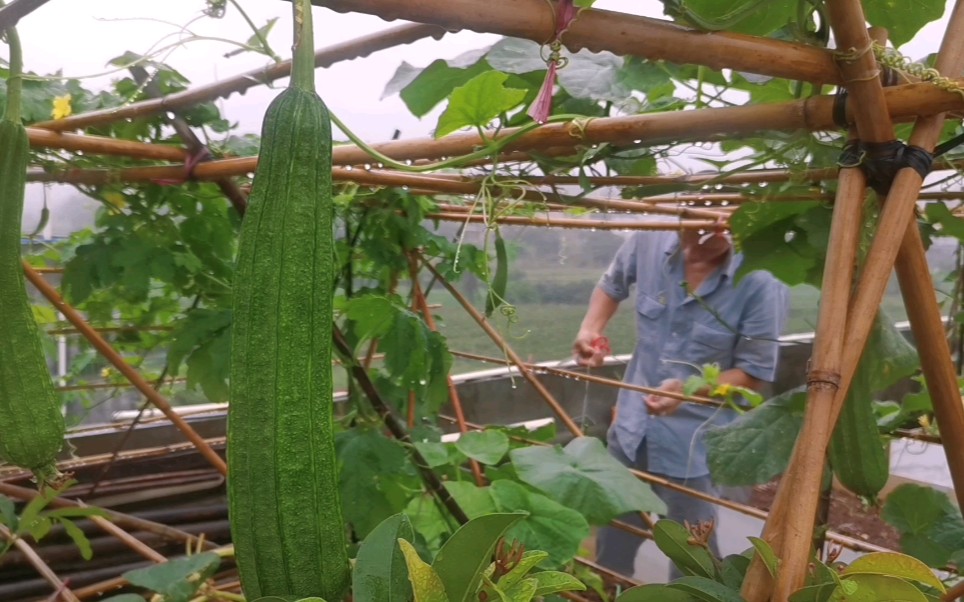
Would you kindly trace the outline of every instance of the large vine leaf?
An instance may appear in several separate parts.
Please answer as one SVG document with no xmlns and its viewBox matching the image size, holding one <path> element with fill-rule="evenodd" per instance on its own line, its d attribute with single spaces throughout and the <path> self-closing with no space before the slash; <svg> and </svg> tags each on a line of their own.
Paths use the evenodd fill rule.
<svg viewBox="0 0 964 602">
<path fill-rule="evenodd" d="M 448 598 L 453 602 L 469 602 L 481 581 L 483 572 L 490 562 L 493 551 L 499 539 L 506 530 L 525 516 L 521 513 L 492 513 L 478 516 L 460 527 L 443 545 L 437 554 L 432 565 L 441 578 Z"/>
<path fill-rule="evenodd" d="M 492 120 L 502 113 L 518 106 L 526 95 L 526 90 L 504 87 L 509 75 L 496 71 L 486 71 L 453 90 L 447 107 L 440 117 L 435 132 L 435 137 L 440 138 L 464 127 L 485 127 Z"/>
<path fill-rule="evenodd" d="M 825 242 L 829 233 L 829 220 L 825 216 L 817 217 L 814 213 L 830 213 L 827 209 L 813 201 L 771 203 L 763 202 L 745 203 L 735 212 L 730 221 L 736 243 L 745 256 L 737 274 L 737 278 L 757 269 L 766 270 L 789 285 L 808 283 L 818 286 L 825 253 Z"/>
<path fill-rule="evenodd" d="M 553 447 L 533 447 L 517 449 L 510 452 L 510 457 L 520 479 L 545 492 L 553 499 L 579 511 L 593 524 L 605 524 L 620 514 L 631 511 L 641 511 L 665 513 L 665 505 L 655 494 L 649 486 L 632 476 L 625 467 L 607 453 L 601 441 L 590 437 L 582 437 L 572 440 L 565 448 Z"/>
<path fill-rule="evenodd" d="M 711 31 L 727 30 L 763 36 L 772 33 L 792 21 L 796 15 L 796 4 L 791 2 L 780 2 L 769 0 L 662 0 L 667 14 L 687 25 L 700 29 Z"/>
<path fill-rule="evenodd" d="M 715 482 L 723 485 L 744 486 L 767 482 L 784 471 L 789 461 L 793 446 L 802 424 L 807 394 L 802 386 L 783 393 L 767 401 L 757 408 L 742 414 L 725 426 L 708 430 L 705 435 L 710 472 Z"/>
<path fill-rule="evenodd" d="M 405 507 L 414 490 L 420 483 L 402 445 L 371 430 L 354 429 L 339 434 L 336 439 L 336 448 L 340 469 L 339 484 L 344 516 L 359 537 L 365 537 L 381 522 Z"/>
<path fill-rule="evenodd" d="M 563 48 L 560 55 L 566 62 L 565 66 L 558 71 L 558 84 L 574 98 L 621 101 L 627 98 L 629 91 L 622 83 L 624 59 L 609 52 L 594 53 L 585 49 L 573 53 Z M 494 68 L 505 73 L 520 74 L 546 70 L 546 63 L 542 56 L 541 46 L 533 41 L 516 38 L 505 38 L 495 44 L 486 55 L 487 62 Z"/>
<path fill-rule="evenodd" d="M 927 23 L 940 19 L 944 12 L 946 3 L 942 0 L 917 0 L 913 2 L 903 2 L 899 0 L 864 0 L 863 4 L 865 16 L 871 25 L 887 29 L 889 36 L 889 40 L 895 47 L 899 47 L 913 38 Z"/>
<path fill-rule="evenodd" d="M 508 540 L 516 539 L 525 545 L 526 549 L 546 551 L 549 555 L 548 565 L 559 567 L 570 561 L 578 552 L 582 541 L 589 536 L 590 530 L 585 518 L 578 512 L 514 481 L 502 479 L 493 483 L 489 488 L 496 509 L 501 512 L 514 511 L 526 511 L 529 515 L 510 529 L 506 536 Z"/>
<path fill-rule="evenodd" d="M 964 521 L 959 510 L 945 494 L 932 488 L 909 484 L 905 484 L 898 487 L 890 494 L 885 502 L 882 515 L 885 521 L 896 527 L 901 533 L 901 547 L 903 551 L 919 559 L 932 567 L 941 567 L 950 561 L 959 562 L 964 558 Z"/>
<path fill-rule="evenodd" d="M 122 576 L 133 585 L 149 589 L 160 594 L 169 602 L 186 602 L 192 598 L 200 587 L 217 569 L 220 563 L 220 557 L 212 552 L 205 552 L 196 555 L 172 559 L 167 562 L 125 572 Z"/>
<path fill-rule="evenodd" d="M 462 85 L 483 72 L 491 70 L 491 66 L 482 59 L 486 49 L 470 51 L 451 60 L 437 60 L 424 68 L 417 68 L 403 62 L 384 90 L 382 99 L 398 92 L 410 111 L 417 117 L 422 117 L 450 95 L 455 88 Z"/>
<path fill-rule="evenodd" d="M 411 596 L 411 589 L 405 560 L 398 545 L 398 539 L 413 540 L 414 534 L 410 520 L 405 514 L 396 514 L 382 521 L 365 539 L 359 549 L 352 574 L 352 593 L 355 602 L 407 602 Z"/>
</svg>

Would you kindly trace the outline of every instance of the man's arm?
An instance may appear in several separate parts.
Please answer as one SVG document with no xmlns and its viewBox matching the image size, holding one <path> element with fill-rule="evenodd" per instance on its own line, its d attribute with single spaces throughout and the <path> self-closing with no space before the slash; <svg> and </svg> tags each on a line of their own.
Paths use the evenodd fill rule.
<svg viewBox="0 0 964 602">
<path fill-rule="evenodd" d="M 573 344 L 573 353 L 578 364 L 596 367 L 602 365 L 604 357 L 604 351 L 593 344 L 602 336 L 609 321 L 618 309 L 619 303 L 600 288 L 596 287 L 592 293 L 586 313 Z"/>
</svg>

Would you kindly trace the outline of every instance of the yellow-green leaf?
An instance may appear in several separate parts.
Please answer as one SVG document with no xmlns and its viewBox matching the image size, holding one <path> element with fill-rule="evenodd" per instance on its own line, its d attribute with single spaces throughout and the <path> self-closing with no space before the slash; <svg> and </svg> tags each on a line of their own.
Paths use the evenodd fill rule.
<svg viewBox="0 0 964 602">
<path fill-rule="evenodd" d="M 412 585 L 415 602 L 449 602 L 442 582 L 435 570 L 421 559 L 411 543 L 400 538 L 398 542 L 406 561 L 409 573 L 409 579 Z"/>
<path fill-rule="evenodd" d="M 525 90 L 505 87 L 504 84 L 509 75 L 496 71 L 487 71 L 471 79 L 464 85 L 453 90 L 447 107 L 440 117 L 435 132 L 435 137 L 439 138 L 465 127 L 485 127 L 490 121 L 504 112 L 521 104 L 526 94 Z"/>
<path fill-rule="evenodd" d="M 915 586 L 909 582 L 899 578 L 882 575 L 868 574 L 859 574 L 846 577 L 834 591 L 830 598 L 830 602 L 877 602 L 884 600 L 899 602 L 928 602 L 928 598 Z"/>
<path fill-rule="evenodd" d="M 904 554 L 893 552 L 878 552 L 865 554 L 854 561 L 843 571 L 843 575 L 871 574 L 891 576 L 919 582 L 932 587 L 943 593 L 945 589 L 943 584 L 926 564 L 916 558 Z"/>
</svg>

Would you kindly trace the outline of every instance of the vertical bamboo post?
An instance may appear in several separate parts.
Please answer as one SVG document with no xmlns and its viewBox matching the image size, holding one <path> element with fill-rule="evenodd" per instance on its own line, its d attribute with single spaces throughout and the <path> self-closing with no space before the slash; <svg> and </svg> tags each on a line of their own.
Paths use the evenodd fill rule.
<svg viewBox="0 0 964 602">
<path fill-rule="evenodd" d="M 911 222 L 906 229 L 906 233 L 899 249 L 895 266 L 900 286 L 936 416 L 940 426 L 942 442 L 959 506 L 964 509 L 964 411 L 955 368 L 952 361 L 932 283 L 920 234 L 915 222 Z M 964 65 L 964 44 L 952 42 L 964 38 L 964 3 L 958 2 L 954 8 L 935 67 L 943 74 L 958 74 Z M 910 141 L 930 150 L 936 145 L 944 114 L 920 120 Z"/>
<path fill-rule="evenodd" d="M 829 439 L 832 430 L 826 417 L 838 389 L 843 349 L 839 333 L 845 331 L 847 314 L 861 224 L 862 205 L 866 192 L 866 181 L 863 171 L 857 167 L 841 169 L 833 213 L 829 243 L 823 278 L 817 330 L 813 343 L 812 368 L 807 376 L 808 388 L 807 410 L 788 470 L 781 480 L 776 499 L 766 521 L 763 536 L 782 559 L 789 544 L 803 546 L 809 552 L 815 514 L 825 462 L 825 447 L 814 447 L 811 441 Z M 744 581 L 742 595 L 749 602 L 763 602 L 769 599 L 772 585 L 770 574 L 762 561 L 756 556 Z M 808 530 L 806 523 L 794 525 L 792 539 L 788 540 L 783 530 L 788 521 L 791 507 L 801 503 L 806 505 L 800 512 L 810 518 Z M 801 482 L 801 472 L 806 480 Z M 787 565 L 783 561 L 781 571 Z"/>
<path fill-rule="evenodd" d="M 921 175 L 911 168 L 903 168 L 897 175 L 888 194 L 873 243 L 848 315 L 839 386 L 821 431 L 832 432 L 874 320 L 899 248 L 913 216 L 913 209 L 922 181 Z M 882 125 L 891 124 L 884 105 L 875 102 L 882 94 L 877 77 L 861 76 L 861 62 L 866 60 L 861 49 L 869 47 L 869 36 L 861 36 L 863 20 L 862 9 L 857 1 L 831 3 L 828 7 L 841 46 L 855 48 L 841 67 L 861 111 L 877 110 L 884 114 L 856 112 L 858 129 L 864 141 L 875 142 L 891 140 L 893 136 L 892 125 L 889 133 Z M 786 525 L 782 532 L 782 563 L 772 595 L 772 600 L 784 600 L 803 583 L 809 554 L 809 540 L 804 550 L 802 538 L 812 532 L 813 517 L 799 495 L 790 503 L 787 493 L 781 501 L 786 505 Z M 936 143 L 943 121 L 943 114 L 918 119 L 909 143 L 931 151 Z M 947 35 L 944 40 L 939 57 L 939 69 L 945 72 L 960 70 L 962 63 L 961 51 L 956 48 L 960 36 Z M 821 439 L 806 439 L 807 446 L 820 448 L 821 453 L 825 453 L 828 441 Z M 800 489 L 802 473 L 794 472 L 795 491 Z"/>
</svg>

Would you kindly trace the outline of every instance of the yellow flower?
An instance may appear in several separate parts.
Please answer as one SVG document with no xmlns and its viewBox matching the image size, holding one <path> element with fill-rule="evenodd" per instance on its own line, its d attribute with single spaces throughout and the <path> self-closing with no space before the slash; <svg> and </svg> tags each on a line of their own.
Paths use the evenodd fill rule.
<svg viewBox="0 0 964 602">
<path fill-rule="evenodd" d="M 103 194 L 103 199 L 108 206 L 111 213 L 120 213 L 127 204 L 125 196 L 118 192 L 108 192 Z"/>
<path fill-rule="evenodd" d="M 734 390 L 734 386 L 728 383 L 724 383 L 717 386 L 712 392 L 711 396 L 722 397 L 726 397 L 731 394 Z"/>
<path fill-rule="evenodd" d="M 113 370 L 109 367 L 103 367 L 100 373 L 102 378 L 107 379 L 109 379 L 113 374 Z"/>
<path fill-rule="evenodd" d="M 72 98 L 70 94 L 66 94 L 62 96 L 55 97 L 53 101 L 52 118 L 56 120 L 66 118 L 72 114 L 72 107 L 71 102 Z"/>
</svg>

